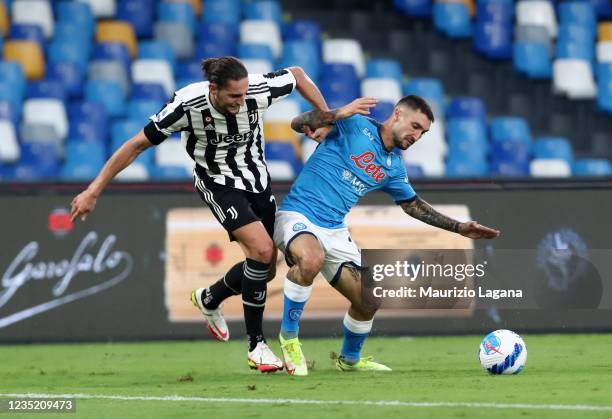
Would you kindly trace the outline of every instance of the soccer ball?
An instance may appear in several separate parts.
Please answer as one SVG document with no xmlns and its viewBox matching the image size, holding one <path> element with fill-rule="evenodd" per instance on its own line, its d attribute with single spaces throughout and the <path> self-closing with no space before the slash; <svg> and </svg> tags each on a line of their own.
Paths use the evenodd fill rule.
<svg viewBox="0 0 612 419">
<path fill-rule="evenodd" d="M 479 348 L 479 357 L 482 367 L 492 374 L 517 374 L 524 368 L 527 358 L 527 348 L 522 338 L 513 331 L 501 329 L 489 333 L 482 341 Z"/>
</svg>

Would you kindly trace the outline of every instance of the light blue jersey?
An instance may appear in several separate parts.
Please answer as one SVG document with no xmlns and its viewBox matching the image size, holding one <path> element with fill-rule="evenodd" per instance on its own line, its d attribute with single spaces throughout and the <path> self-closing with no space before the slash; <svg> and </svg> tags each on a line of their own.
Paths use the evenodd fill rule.
<svg viewBox="0 0 612 419">
<path fill-rule="evenodd" d="M 312 223 L 325 228 L 340 228 L 345 226 L 344 221 L 345 216 L 357 202 L 360 197 L 371 191 L 380 189 L 390 194 L 396 203 L 412 200 L 417 195 L 408 181 L 406 170 L 400 157 L 393 152 L 388 152 L 384 149 L 377 122 L 360 115 L 356 115 L 350 118 L 337 121 L 335 127 L 313 153 L 280 206 L 280 211 L 294 211 L 305 215 Z"/>
</svg>

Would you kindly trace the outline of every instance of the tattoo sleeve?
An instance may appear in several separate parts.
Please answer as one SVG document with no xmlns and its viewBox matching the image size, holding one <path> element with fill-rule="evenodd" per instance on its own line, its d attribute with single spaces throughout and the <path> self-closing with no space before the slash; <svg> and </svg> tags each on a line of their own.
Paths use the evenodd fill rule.
<svg viewBox="0 0 612 419">
<path fill-rule="evenodd" d="M 307 124 L 313 131 L 320 127 L 332 125 L 337 119 L 338 109 L 327 111 L 315 110 L 303 113 L 292 120 L 291 126 L 294 131 L 301 133 L 303 132 L 302 127 Z"/>
<path fill-rule="evenodd" d="M 405 213 L 430 225 L 449 231 L 457 233 L 460 223 L 457 221 L 438 212 L 430 205 L 425 201 L 417 197 L 416 199 L 410 202 L 401 203 L 401 206 Z"/>
</svg>

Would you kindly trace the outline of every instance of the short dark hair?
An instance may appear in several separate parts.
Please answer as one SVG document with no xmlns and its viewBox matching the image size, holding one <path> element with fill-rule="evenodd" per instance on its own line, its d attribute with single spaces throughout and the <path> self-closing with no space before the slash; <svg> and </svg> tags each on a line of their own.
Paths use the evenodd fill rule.
<svg viewBox="0 0 612 419">
<path fill-rule="evenodd" d="M 201 65 L 204 76 L 211 83 L 215 83 L 219 88 L 223 88 L 227 85 L 229 80 L 234 80 L 236 81 L 248 77 L 248 72 L 242 62 L 237 58 L 230 56 L 223 56 L 225 57 L 209 58 L 202 61 Z"/>
<path fill-rule="evenodd" d="M 425 114 L 432 123 L 434 122 L 434 116 L 431 108 L 425 99 L 419 96 L 413 95 L 409 95 L 402 98 L 396 105 L 397 106 L 403 105 L 411 109 L 420 111 Z"/>
</svg>

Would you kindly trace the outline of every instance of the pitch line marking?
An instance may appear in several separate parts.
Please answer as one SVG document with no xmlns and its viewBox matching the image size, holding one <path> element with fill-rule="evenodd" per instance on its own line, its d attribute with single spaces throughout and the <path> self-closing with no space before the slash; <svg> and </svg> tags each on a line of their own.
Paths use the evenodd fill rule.
<svg viewBox="0 0 612 419">
<path fill-rule="evenodd" d="M 531 404 L 515 403 L 463 402 L 419 402 L 385 401 L 337 400 L 278 399 L 240 398 L 226 398 L 183 396 L 174 395 L 170 396 L 139 396 L 105 395 L 85 394 L 81 393 L 67 394 L 23 393 L 0 393 L 0 397 L 29 398 L 67 398 L 101 400 L 144 401 L 163 401 L 182 402 L 186 401 L 219 403 L 276 404 L 333 405 L 370 406 L 395 407 L 469 408 L 519 409 L 549 410 L 612 412 L 612 406 L 602 405 Z"/>
</svg>

